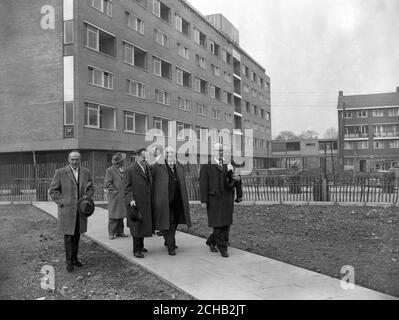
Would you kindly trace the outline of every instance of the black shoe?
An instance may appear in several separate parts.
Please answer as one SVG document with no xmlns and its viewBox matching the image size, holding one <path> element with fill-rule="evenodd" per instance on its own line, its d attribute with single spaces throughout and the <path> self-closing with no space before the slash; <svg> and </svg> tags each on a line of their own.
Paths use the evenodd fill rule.
<svg viewBox="0 0 399 320">
<path fill-rule="evenodd" d="M 221 256 L 226 258 L 230 256 L 229 255 L 227 251 L 221 251 Z"/>
<path fill-rule="evenodd" d="M 67 265 L 66 269 L 67 269 L 68 272 L 70 272 L 74 271 L 74 269 L 73 265 Z"/>
<path fill-rule="evenodd" d="M 134 256 L 137 258 L 144 258 L 144 257 L 143 253 L 139 252 L 135 253 L 134 252 Z"/>
<path fill-rule="evenodd" d="M 236 203 L 240 203 L 244 200 L 241 198 L 239 198 L 235 200 Z"/>
<path fill-rule="evenodd" d="M 142 253 L 146 253 L 149 251 L 145 248 L 142 248 L 141 251 Z"/>
<path fill-rule="evenodd" d="M 177 249 L 178 249 L 178 246 L 176 244 L 174 248 Z M 167 247 L 167 245 L 164 241 L 164 246 Z"/>
<path fill-rule="evenodd" d="M 206 244 L 210 247 L 210 251 L 215 253 L 218 252 L 218 251 L 215 246 L 214 244 Z"/>
<path fill-rule="evenodd" d="M 169 253 L 167 254 L 174 256 L 176 255 L 176 251 L 175 250 L 171 250 L 167 252 Z"/>
<path fill-rule="evenodd" d="M 83 264 L 79 261 L 75 261 L 72 263 L 74 267 L 78 267 L 79 268 L 83 267 Z"/>
</svg>

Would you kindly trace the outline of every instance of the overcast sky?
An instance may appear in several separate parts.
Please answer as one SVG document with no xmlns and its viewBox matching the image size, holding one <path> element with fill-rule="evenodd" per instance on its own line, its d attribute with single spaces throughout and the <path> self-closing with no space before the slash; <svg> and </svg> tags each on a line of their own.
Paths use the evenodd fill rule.
<svg viewBox="0 0 399 320">
<path fill-rule="evenodd" d="M 382 92 L 394 92 L 399 84 L 399 0 L 213 0 L 187 0 L 203 14 L 222 13 L 240 30 L 240 45 L 256 60 L 266 68 L 266 72 L 271 78 L 272 129 L 273 137 L 283 130 L 289 130 L 298 133 L 304 130 L 315 130 L 322 136 L 327 128 L 337 125 L 337 108 L 338 91 L 343 90 L 345 94 L 377 93 Z"/>
</svg>

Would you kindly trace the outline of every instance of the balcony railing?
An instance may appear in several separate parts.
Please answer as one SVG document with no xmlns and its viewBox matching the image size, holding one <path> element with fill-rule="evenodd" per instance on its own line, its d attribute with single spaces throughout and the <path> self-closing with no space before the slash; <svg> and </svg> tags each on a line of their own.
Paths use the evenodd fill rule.
<svg viewBox="0 0 399 320">
<path fill-rule="evenodd" d="M 345 139 L 362 138 L 368 138 L 369 136 L 369 134 L 367 133 L 348 133 L 350 134 L 345 134 L 344 137 Z"/>
<path fill-rule="evenodd" d="M 374 137 L 399 137 L 399 132 L 375 132 L 374 135 Z"/>
</svg>

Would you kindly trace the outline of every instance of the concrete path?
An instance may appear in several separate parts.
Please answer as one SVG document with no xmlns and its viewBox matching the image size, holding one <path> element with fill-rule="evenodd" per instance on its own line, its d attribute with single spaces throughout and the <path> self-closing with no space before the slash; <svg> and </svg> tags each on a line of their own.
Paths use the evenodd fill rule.
<svg viewBox="0 0 399 320">
<path fill-rule="evenodd" d="M 87 236 L 112 251 L 132 262 L 137 264 L 168 283 L 200 300 L 236 300 L 303 299 L 396 299 L 390 296 L 358 286 L 351 290 L 345 290 L 341 288 L 341 281 L 327 276 L 251 253 L 233 248 L 229 248 L 230 258 L 223 258 L 217 253 L 211 253 L 204 239 L 183 233 L 178 232 L 176 238 L 178 247 L 176 256 L 169 256 L 166 249 L 163 245 L 163 237 L 156 236 L 145 239 L 145 247 L 149 250 L 144 259 L 134 258 L 132 252 L 132 238 L 119 238 L 109 241 L 107 230 L 108 211 L 97 207 L 95 212 L 89 219 Z M 49 202 L 33 203 L 32 205 L 57 218 L 57 207 L 55 203 Z"/>
</svg>

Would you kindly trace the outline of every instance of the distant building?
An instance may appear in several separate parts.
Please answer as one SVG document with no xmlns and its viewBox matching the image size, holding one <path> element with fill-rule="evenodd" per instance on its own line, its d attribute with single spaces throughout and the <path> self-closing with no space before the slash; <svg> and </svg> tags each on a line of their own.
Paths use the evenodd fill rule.
<svg viewBox="0 0 399 320">
<path fill-rule="evenodd" d="M 334 165 L 334 170 L 338 169 L 338 145 L 336 139 L 299 139 L 295 140 L 286 140 L 288 141 L 276 140 L 272 141 L 272 158 L 276 167 L 281 168 L 292 168 L 292 167 L 308 169 L 317 168 L 323 168 L 325 163 L 327 166 L 327 170 L 332 170 Z"/>
<path fill-rule="evenodd" d="M 184 128 L 193 130 L 193 136 L 179 136 L 178 145 L 190 140 L 199 144 L 208 142 L 208 137 L 203 135 L 204 129 L 229 129 L 231 135 L 223 138 L 223 144 L 231 145 L 233 136 L 243 146 L 250 143 L 254 145 L 254 167 L 263 168 L 270 153 L 271 129 L 270 79 L 263 66 L 258 63 L 239 45 L 239 31 L 221 14 L 204 16 L 184 0 L 37 0 L 33 1 L 15 0 L 0 2 L 0 37 L 2 41 L 0 48 L 0 140 L 1 162 L 31 162 L 33 153 L 39 162 L 65 160 L 65 151 L 77 148 L 83 151 L 85 159 L 109 160 L 114 151 L 130 152 L 151 143 L 145 141 L 146 129 L 162 130 L 168 136 L 173 129 L 171 125 L 175 119 L 177 132 Z M 244 129 L 254 129 L 253 139 L 245 135 Z"/>
<path fill-rule="evenodd" d="M 356 171 L 369 171 L 373 169 L 382 169 L 386 170 L 392 167 L 399 165 L 399 86 L 394 93 L 369 94 L 344 96 L 342 91 L 339 92 L 338 101 L 339 136 L 340 150 L 342 152 L 343 166 L 346 170 L 352 169 Z"/>
</svg>

